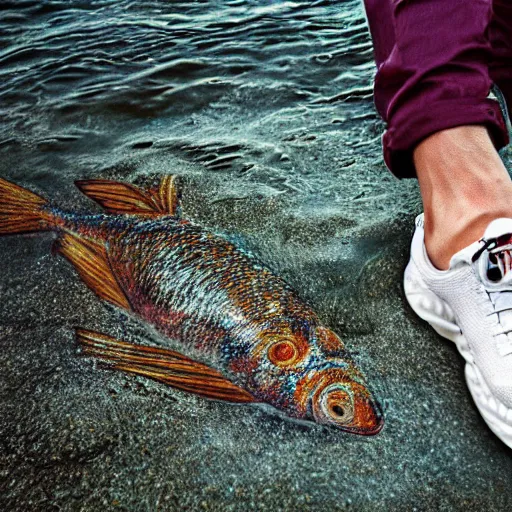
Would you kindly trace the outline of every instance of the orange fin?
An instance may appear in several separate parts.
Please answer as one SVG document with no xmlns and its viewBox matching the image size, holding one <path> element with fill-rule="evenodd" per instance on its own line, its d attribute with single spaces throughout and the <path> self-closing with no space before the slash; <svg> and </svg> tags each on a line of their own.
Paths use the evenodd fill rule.
<svg viewBox="0 0 512 512">
<path fill-rule="evenodd" d="M 157 189 L 152 189 L 150 192 L 160 212 L 164 212 L 171 215 L 177 215 L 179 206 L 179 195 L 176 180 L 176 176 L 170 175 L 162 178 Z"/>
<path fill-rule="evenodd" d="M 176 215 L 179 205 L 178 192 L 174 176 L 165 176 L 161 181 L 158 187 L 147 190 L 142 189 L 133 185 L 109 180 L 99 179 L 76 181 L 76 185 L 86 196 L 100 204 L 107 212 L 115 214 L 131 214 L 146 215 L 150 214 L 171 215 Z"/>
<path fill-rule="evenodd" d="M 4 179 L 0 178 L 0 236 L 4 235 L 33 232 L 42 231 L 50 229 L 49 221 L 49 216 L 41 208 L 48 202 L 36 194 Z"/>
<path fill-rule="evenodd" d="M 57 241 L 56 248 L 57 252 L 61 254 L 72 263 L 78 272 L 82 280 L 101 298 L 115 305 L 130 311 L 131 307 L 129 301 L 118 283 L 111 269 L 107 253 L 103 244 L 89 240 L 83 239 L 76 235 L 66 233 Z"/>
<path fill-rule="evenodd" d="M 166 384 L 177 389 L 212 399 L 241 403 L 256 402 L 255 398 L 249 393 L 231 382 L 219 372 L 210 367 L 171 350 L 128 343 L 100 333 L 79 329 L 75 332 L 85 355 L 94 357 L 105 361 L 114 369 L 121 370 L 150 378 Z"/>
</svg>

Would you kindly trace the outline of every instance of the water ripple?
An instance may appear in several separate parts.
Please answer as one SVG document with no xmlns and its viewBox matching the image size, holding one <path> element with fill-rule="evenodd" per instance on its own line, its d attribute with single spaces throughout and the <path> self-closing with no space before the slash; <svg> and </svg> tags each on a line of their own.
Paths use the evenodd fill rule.
<svg viewBox="0 0 512 512">
<path fill-rule="evenodd" d="M 356 92 L 353 83 L 369 83 L 373 70 L 371 66 L 371 45 L 358 1 L 338 2 L 277 1 L 272 3 L 254 0 L 185 2 L 89 0 L 77 1 L 2 2 L 3 13 L 0 22 L 0 101 L 12 110 L 90 108 L 94 111 L 105 109 L 125 110 L 135 116 L 148 116 L 170 108 L 179 112 L 200 108 L 237 89 L 260 84 L 262 90 L 286 88 L 302 91 L 295 99 L 313 104 L 351 100 L 369 101 L 370 95 Z M 349 67 L 360 66 L 351 76 L 342 73 Z"/>
</svg>

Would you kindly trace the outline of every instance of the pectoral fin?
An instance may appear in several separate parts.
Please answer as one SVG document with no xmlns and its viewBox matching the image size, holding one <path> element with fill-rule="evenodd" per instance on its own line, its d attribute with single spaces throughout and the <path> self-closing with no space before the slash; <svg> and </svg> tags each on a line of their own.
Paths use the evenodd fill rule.
<svg viewBox="0 0 512 512">
<path fill-rule="evenodd" d="M 103 244 L 83 239 L 78 236 L 69 233 L 65 233 L 61 238 L 56 241 L 55 250 L 69 260 L 76 269 L 84 282 L 90 288 L 101 298 L 115 305 L 130 311 L 131 306 L 126 296 L 117 281 L 111 269 L 107 253 Z"/>
<path fill-rule="evenodd" d="M 174 176 L 165 176 L 161 181 L 158 187 L 146 190 L 140 188 L 133 185 L 109 180 L 98 179 L 75 181 L 76 185 L 86 196 L 100 204 L 107 212 L 116 214 L 159 215 L 176 215 L 179 207 L 178 192 Z"/>
<path fill-rule="evenodd" d="M 131 344 L 100 333 L 84 330 L 77 330 L 77 338 L 85 355 L 100 359 L 108 363 L 111 368 L 121 370 L 150 378 L 166 384 L 177 389 L 193 393 L 207 398 L 241 403 L 256 402 L 255 398 L 251 394 L 234 384 L 217 371 L 205 365 L 174 351 L 160 348 Z"/>
</svg>

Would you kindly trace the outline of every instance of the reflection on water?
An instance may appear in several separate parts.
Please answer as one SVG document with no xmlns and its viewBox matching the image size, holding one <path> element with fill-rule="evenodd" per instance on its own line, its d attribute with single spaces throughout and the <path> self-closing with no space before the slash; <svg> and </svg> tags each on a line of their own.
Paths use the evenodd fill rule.
<svg viewBox="0 0 512 512">
<path fill-rule="evenodd" d="M 170 109 L 174 115 L 195 110 L 230 92 L 256 85 L 270 101 L 276 91 L 281 105 L 301 104 L 308 106 L 354 88 L 354 96 L 362 94 L 355 86 L 370 83 L 372 71 L 370 42 L 358 1 L 336 2 L 200 1 L 196 2 L 136 1 L 45 2 L 15 1 L 3 13 L 0 24 L 2 51 L 0 55 L 1 75 L 0 97 L 4 106 L 9 105 L 8 120 L 28 110 L 59 109 L 123 110 L 135 115 L 158 116 Z"/>
</svg>

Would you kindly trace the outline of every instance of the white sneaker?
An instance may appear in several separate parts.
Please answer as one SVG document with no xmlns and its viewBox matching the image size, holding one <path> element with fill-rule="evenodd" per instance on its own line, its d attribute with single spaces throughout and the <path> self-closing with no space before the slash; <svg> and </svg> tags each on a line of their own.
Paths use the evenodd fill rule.
<svg viewBox="0 0 512 512">
<path fill-rule="evenodd" d="M 424 243 L 423 214 L 416 218 L 416 228 L 411 247 L 411 257 L 404 275 L 404 290 L 408 301 L 414 311 L 441 335 L 455 342 L 459 351 L 466 361 L 465 372 L 467 384 L 478 409 L 493 432 L 508 446 L 512 448 L 512 218 L 501 218 L 491 222 L 485 232 L 483 239 L 472 244 L 455 254 L 451 259 L 449 269 L 443 272 L 434 267 L 427 256 Z"/>
</svg>

